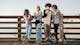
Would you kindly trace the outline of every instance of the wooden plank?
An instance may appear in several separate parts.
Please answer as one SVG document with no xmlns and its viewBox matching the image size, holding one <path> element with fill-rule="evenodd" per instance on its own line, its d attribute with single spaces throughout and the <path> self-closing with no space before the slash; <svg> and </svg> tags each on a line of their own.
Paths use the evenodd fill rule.
<svg viewBox="0 0 80 45">
<path fill-rule="evenodd" d="M 80 27 L 64 27 L 64 29 L 80 29 Z M 25 27 L 21 27 L 21 29 L 25 29 Z M 32 27 L 32 29 L 36 29 L 36 27 Z M 51 29 L 54 29 L 52 26 Z M 44 27 L 41 28 L 44 29 Z"/>
<path fill-rule="evenodd" d="M 0 32 L 0 34 L 18 34 L 18 32 Z"/>
<path fill-rule="evenodd" d="M 80 22 L 63 22 L 63 24 L 80 24 Z"/>
<path fill-rule="evenodd" d="M 11 41 L 9 42 L 14 41 L 18 41 L 18 38 L 0 38 L 0 42 L 6 42 Z"/>
<path fill-rule="evenodd" d="M 0 34 L 18 34 L 18 32 L 0 32 Z M 69 32 L 67 33 L 67 32 L 63 34 L 73 34 L 80 35 L 80 33 L 74 33 L 76 32 L 70 33 Z M 21 32 L 21 34 L 27 34 L 25 32 Z M 36 32 L 32 32 L 31 34 L 36 34 Z M 42 34 L 45 34 L 43 31 Z M 57 34 L 59 34 L 58 32 Z"/>
<path fill-rule="evenodd" d="M 1 39 L 19 39 L 17 38 L 0 38 Z"/>
<path fill-rule="evenodd" d="M 75 35 L 73 34 L 80 35 L 80 33 L 63 33 L 68 35 L 71 34 L 72 34 Z M 36 32 L 32 32 L 31 34 L 36 34 Z M 42 34 L 45 34 L 43 31 Z M 20 33 L 23 34 L 27 34 L 25 33 Z M 59 34 L 58 32 L 57 34 Z"/>
<path fill-rule="evenodd" d="M 0 29 L 18 29 L 18 27 L 0 27 Z M 80 27 L 64 27 L 64 29 L 80 29 Z M 21 29 L 25 29 L 25 27 L 21 27 Z M 36 27 L 32 27 L 32 29 L 36 29 Z M 50 29 L 55 29 L 53 27 Z M 41 28 L 44 29 L 44 27 Z"/>
<path fill-rule="evenodd" d="M 65 24 L 80 24 L 80 22 L 62 22 Z M 8 24 L 6 23 L 11 24 L 11 23 L 14 24 L 14 23 L 17 24 L 19 22 L 0 22 L 1 23 L 3 23 Z M 22 22 L 20 23 L 24 23 L 26 22 Z M 31 23 L 36 23 L 34 22 L 33 22 Z"/>
<path fill-rule="evenodd" d="M 14 18 L 21 17 L 22 18 L 24 16 L 0 16 L 0 18 Z M 80 18 L 80 16 L 62 16 L 65 18 Z M 34 16 L 33 15 L 33 17 L 34 17 Z"/>
<path fill-rule="evenodd" d="M 13 23 L 17 24 L 19 22 L 0 22 L 1 25 L 1 23 L 10 24 L 15 24 Z"/>
<path fill-rule="evenodd" d="M 62 16 L 65 18 L 80 18 L 80 16 Z"/>
<path fill-rule="evenodd" d="M 63 24 L 80 24 L 80 22 L 63 22 Z M 20 23 L 24 23 L 26 22 L 22 22 Z M 31 22 L 34 23 L 36 22 Z M 43 22 L 42 23 L 43 25 Z M 52 21 L 52 23 L 53 23 L 53 22 Z"/>
<path fill-rule="evenodd" d="M 18 29 L 18 27 L 0 27 L 0 29 Z"/>
<path fill-rule="evenodd" d="M 21 17 L 23 16 L 0 16 L 0 18 L 16 18 Z"/>
</svg>

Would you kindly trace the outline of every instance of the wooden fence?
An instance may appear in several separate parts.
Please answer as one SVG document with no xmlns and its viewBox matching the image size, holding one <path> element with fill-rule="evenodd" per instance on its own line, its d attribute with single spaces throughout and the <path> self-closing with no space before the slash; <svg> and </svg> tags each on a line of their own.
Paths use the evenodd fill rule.
<svg viewBox="0 0 80 45">
<path fill-rule="evenodd" d="M 14 39 L 12 40 L 16 39 L 16 41 L 21 41 L 21 35 L 26 33 L 20 31 L 23 29 L 24 29 L 26 28 L 21 26 L 21 24 L 25 23 L 20 21 L 22 20 L 21 19 L 24 17 L 20 16 L 0 16 L 0 20 L 2 17 L 3 19 L 8 18 L 5 20 L 9 19 L 14 18 L 12 19 L 17 19 L 17 22 L 0 22 L 1 25 L 2 23 L 5 24 L 5 23 L 8 24 L 17 24 L 17 27 L 1 27 L 1 26 L 0 24 L 0 29 L 17 29 L 18 32 L 0 32 L 0 34 L 17 34 L 19 36 L 16 38 L 5 38 L 7 37 L 3 38 L 0 38 L 1 39 L 6 40 L 7 39 Z M 75 19 L 73 20 L 78 19 L 80 20 L 80 16 L 64 16 L 64 19 Z M 66 22 L 68 21 L 64 22 L 64 24 L 80 24 L 80 21 L 76 22 L 77 21 L 70 22 Z M 64 27 L 64 29 L 73 29 L 71 30 L 76 29 L 74 30 L 79 29 L 80 29 L 80 27 Z M 80 35 L 80 33 L 75 33 L 77 32 L 73 33 L 64 33 L 67 34 L 72 34 L 75 35 L 73 34 Z M 36 32 L 32 32 L 32 34 L 36 34 Z M 34 29 L 36 29 L 36 27 L 31 28 Z M 36 22 L 31 22 L 34 24 Z M 50 29 L 55 29 L 53 27 Z M 42 29 L 44 29 L 43 26 Z M 41 33 L 44 34 L 44 33 L 45 32 Z M 31 38 L 34 39 L 36 38 Z M 75 37 L 75 39 L 76 39 L 76 38 Z M 80 39 L 80 38 L 79 37 L 79 39 Z M 9 41 L 10 41 L 11 40 L 9 40 Z"/>
</svg>

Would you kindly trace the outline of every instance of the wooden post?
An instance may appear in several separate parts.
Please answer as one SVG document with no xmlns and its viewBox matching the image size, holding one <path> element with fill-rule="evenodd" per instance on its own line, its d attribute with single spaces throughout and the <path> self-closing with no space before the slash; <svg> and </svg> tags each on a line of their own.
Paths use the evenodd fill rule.
<svg viewBox="0 0 80 45">
<path fill-rule="evenodd" d="M 21 42 L 21 17 L 18 17 L 18 41 Z"/>
</svg>

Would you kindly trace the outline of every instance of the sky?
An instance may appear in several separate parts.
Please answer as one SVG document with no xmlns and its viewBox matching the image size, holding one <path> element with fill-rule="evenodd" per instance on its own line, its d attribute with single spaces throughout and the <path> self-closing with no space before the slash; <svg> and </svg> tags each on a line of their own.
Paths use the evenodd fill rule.
<svg viewBox="0 0 80 45">
<path fill-rule="evenodd" d="M 0 0 L 0 16 L 1 16 L 5 15 L 3 16 L 7 15 L 10 16 L 8 15 L 12 16 L 15 15 L 13 16 L 17 15 L 18 16 L 23 15 L 24 9 L 29 9 L 31 15 L 32 14 L 33 16 L 35 9 L 35 7 L 38 5 L 40 5 L 42 11 L 44 8 L 46 7 L 44 7 L 46 3 L 56 4 L 57 5 L 59 10 L 65 15 L 75 15 L 76 13 L 76 15 L 80 14 L 80 0 Z"/>
</svg>

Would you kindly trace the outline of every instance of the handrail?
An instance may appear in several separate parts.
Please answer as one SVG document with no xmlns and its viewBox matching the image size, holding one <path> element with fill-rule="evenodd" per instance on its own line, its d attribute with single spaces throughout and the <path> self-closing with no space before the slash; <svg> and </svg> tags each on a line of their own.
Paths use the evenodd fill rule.
<svg viewBox="0 0 80 45">
<path fill-rule="evenodd" d="M 23 16 L 0 16 L 0 18 L 15 18 L 19 17 L 23 18 Z M 80 16 L 62 16 L 65 18 L 80 18 Z"/>
</svg>

